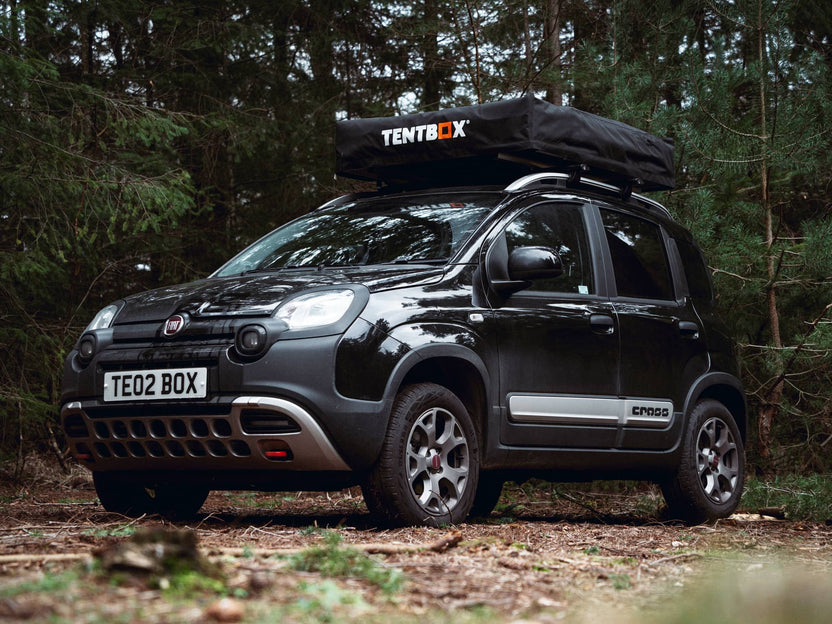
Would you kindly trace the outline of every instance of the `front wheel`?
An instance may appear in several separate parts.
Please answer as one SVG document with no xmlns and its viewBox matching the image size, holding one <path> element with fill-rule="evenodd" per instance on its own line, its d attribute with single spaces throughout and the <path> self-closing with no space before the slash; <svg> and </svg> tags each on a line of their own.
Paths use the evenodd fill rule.
<svg viewBox="0 0 832 624">
<path fill-rule="evenodd" d="M 476 432 L 466 408 L 450 390 L 433 383 L 421 383 L 405 387 L 397 397 L 392 410 L 387 434 L 379 459 L 362 487 L 369 509 L 388 523 L 399 525 L 423 524 L 436 527 L 460 522 L 466 518 L 473 502 L 478 480 L 479 454 Z"/>
<path fill-rule="evenodd" d="M 146 486 L 134 483 L 126 483 L 107 473 L 93 472 L 93 478 L 96 492 L 101 503 L 105 510 L 136 518 L 146 514 L 160 514 L 171 520 L 179 520 L 189 518 L 197 513 L 209 494 L 209 489 L 200 487 L 178 487 L 171 485 Z"/>
<path fill-rule="evenodd" d="M 708 398 L 698 403 L 691 414 L 682 444 L 682 454 L 679 469 L 674 478 L 661 486 L 671 516 L 695 523 L 727 517 L 736 509 L 741 497 L 745 474 L 745 461 L 743 444 L 738 428 L 730 411 L 720 402 Z"/>
</svg>

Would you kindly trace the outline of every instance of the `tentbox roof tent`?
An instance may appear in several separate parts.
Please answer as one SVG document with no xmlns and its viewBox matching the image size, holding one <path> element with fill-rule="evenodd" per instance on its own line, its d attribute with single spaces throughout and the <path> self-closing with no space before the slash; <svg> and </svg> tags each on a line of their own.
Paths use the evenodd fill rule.
<svg viewBox="0 0 832 624">
<path fill-rule="evenodd" d="M 480 105 L 390 117 L 338 121 L 336 128 L 336 172 L 342 176 L 399 186 L 479 184 L 503 183 L 526 173 L 545 170 L 573 171 L 621 186 L 648 192 L 674 187 L 673 142 L 625 124 L 569 107 L 555 106 L 532 95 Z"/>
</svg>

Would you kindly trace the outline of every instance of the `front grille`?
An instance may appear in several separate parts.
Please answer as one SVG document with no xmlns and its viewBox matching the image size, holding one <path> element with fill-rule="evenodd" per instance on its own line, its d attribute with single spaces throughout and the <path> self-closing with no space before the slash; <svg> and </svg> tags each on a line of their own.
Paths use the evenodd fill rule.
<svg viewBox="0 0 832 624">
<path fill-rule="evenodd" d="M 93 424 L 94 435 L 93 452 L 102 459 L 154 458 L 213 457 L 249 457 L 252 453 L 250 446 L 243 440 L 232 438 L 233 431 L 230 419 L 217 417 L 137 418 L 124 417 L 95 420 Z"/>
<path fill-rule="evenodd" d="M 230 345 L 234 338 L 234 330 L 228 320 L 217 318 L 208 320 L 193 319 L 180 333 L 172 337 L 164 337 L 161 332 L 164 322 L 136 323 L 125 325 L 115 325 L 113 329 L 113 343 L 122 346 L 147 346 L 151 345 L 189 348 L 210 345 Z"/>
<path fill-rule="evenodd" d="M 210 369 L 217 366 L 218 354 L 210 358 L 206 358 L 182 359 L 180 356 L 173 360 L 167 360 L 160 357 L 150 360 L 140 362 L 132 360 L 125 361 L 112 359 L 112 354 L 105 351 L 99 359 L 98 364 L 102 372 L 134 371 L 160 369 L 204 367 Z"/>
</svg>

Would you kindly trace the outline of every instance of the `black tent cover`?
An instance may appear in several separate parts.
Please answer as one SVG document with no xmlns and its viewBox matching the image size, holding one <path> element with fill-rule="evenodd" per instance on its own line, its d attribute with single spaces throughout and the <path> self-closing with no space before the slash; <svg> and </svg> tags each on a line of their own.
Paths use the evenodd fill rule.
<svg viewBox="0 0 832 624">
<path fill-rule="evenodd" d="M 552 170 L 568 172 L 582 167 L 583 175 L 645 191 L 669 189 L 674 187 L 673 139 L 660 138 L 626 124 L 594 115 L 571 107 L 555 106 L 532 95 L 518 98 L 478 105 L 393 117 L 345 120 L 336 123 L 336 173 L 341 176 L 398 185 L 501 184 L 529 172 Z"/>
</svg>

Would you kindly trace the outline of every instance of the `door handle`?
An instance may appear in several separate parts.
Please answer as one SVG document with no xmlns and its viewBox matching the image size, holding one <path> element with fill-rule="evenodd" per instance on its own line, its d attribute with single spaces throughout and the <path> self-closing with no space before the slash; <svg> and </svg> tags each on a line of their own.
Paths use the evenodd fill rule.
<svg viewBox="0 0 832 624">
<path fill-rule="evenodd" d="M 688 321 L 680 321 L 678 325 L 679 332 L 683 338 L 693 340 L 698 340 L 700 333 L 700 329 L 697 323 L 692 322 Z"/>
<path fill-rule="evenodd" d="M 614 321 L 611 316 L 604 314 L 592 314 L 589 321 L 592 331 L 598 334 L 605 335 L 610 335 L 614 333 Z"/>
</svg>

